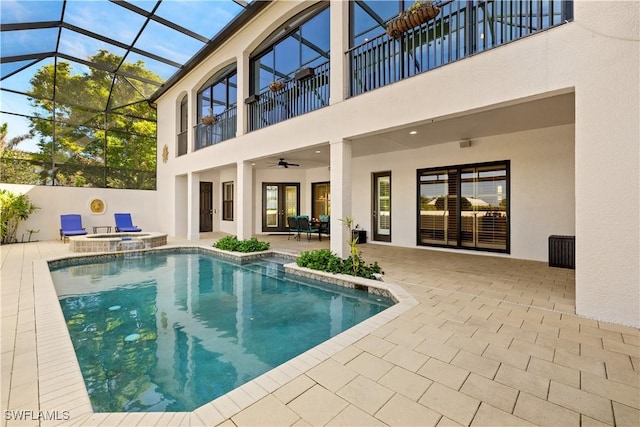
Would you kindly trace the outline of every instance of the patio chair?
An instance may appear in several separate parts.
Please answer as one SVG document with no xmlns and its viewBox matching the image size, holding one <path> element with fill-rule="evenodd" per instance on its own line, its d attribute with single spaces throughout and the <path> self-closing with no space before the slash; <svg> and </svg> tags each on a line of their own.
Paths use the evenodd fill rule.
<svg viewBox="0 0 640 427">
<path fill-rule="evenodd" d="M 300 231 L 299 227 L 298 218 L 293 216 L 289 216 L 288 218 L 287 216 L 287 223 L 289 231 L 288 236 L 288 241 L 293 233 L 295 233 L 295 239 L 299 240 L 300 238 Z"/>
<path fill-rule="evenodd" d="M 69 236 L 86 235 L 87 231 L 83 228 L 81 215 L 77 214 L 64 214 L 60 216 L 61 224 L 60 233 L 60 237 L 65 243 Z"/>
<path fill-rule="evenodd" d="M 330 216 L 328 215 L 319 215 L 319 219 L 320 223 L 319 227 L 321 233 L 326 233 L 324 234 L 330 235 Z"/>
<path fill-rule="evenodd" d="M 115 226 L 115 232 L 140 232 L 143 230 L 133 225 L 130 213 L 114 213 L 115 221 L 116 225 Z"/>
<path fill-rule="evenodd" d="M 311 225 L 311 224 L 308 217 L 306 216 L 302 216 L 298 218 L 299 229 L 299 233 L 306 233 L 307 235 L 307 240 L 310 241 L 311 239 L 311 234 L 313 233 L 317 233 L 319 232 L 319 228 Z"/>
</svg>

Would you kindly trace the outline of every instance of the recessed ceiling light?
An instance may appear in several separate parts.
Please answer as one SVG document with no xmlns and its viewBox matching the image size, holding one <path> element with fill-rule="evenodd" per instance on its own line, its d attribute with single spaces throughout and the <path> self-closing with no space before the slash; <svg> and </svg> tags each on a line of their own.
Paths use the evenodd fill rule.
<svg viewBox="0 0 640 427">
<path fill-rule="evenodd" d="M 418 133 L 418 132 L 414 130 L 409 132 L 410 135 L 414 135 Z"/>
<path fill-rule="evenodd" d="M 316 154 L 320 154 L 321 152 L 321 150 L 316 150 L 315 152 Z"/>
<path fill-rule="evenodd" d="M 250 164 L 253 166 L 257 165 L 253 162 Z"/>
</svg>

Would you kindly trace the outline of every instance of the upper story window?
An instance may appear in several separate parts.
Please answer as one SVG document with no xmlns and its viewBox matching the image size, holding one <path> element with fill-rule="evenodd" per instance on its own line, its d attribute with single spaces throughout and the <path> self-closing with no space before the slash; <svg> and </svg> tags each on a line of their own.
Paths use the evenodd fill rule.
<svg viewBox="0 0 640 427">
<path fill-rule="evenodd" d="M 198 92 L 198 114 L 197 118 L 199 124 L 203 116 L 215 115 L 219 115 L 229 109 L 236 106 L 237 102 L 237 72 L 234 64 L 218 73 Z"/>
<path fill-rule="evenodd" d="M 251 93 L 260 93 L 266 90 L 271 82 L 293 79 L 297 71 L 308 67 L 314 68 L 329 61 L 330 43 L 330 25 L 329 8 L 326 2 L 321 2 L 293 18 L 270 36 L 257 50 L 258 54 L 251 60 Z"/>
<path fill-rule="evenodd" d="M 413 4 L 413 0 L 409 1 L 398 0 L 386 1 L 377 1 L 365 0 L 363 1 L 354 1 L 350 2 L 351 12 L 351 46 L 356 46 L 380 35 L 384 33 L 386 29 L 385 22 L 397 15 L 403 10 Z"/>
<path fill-rule="evenodd" d="M 180 109 L 179 123 L 178 144 L 178 156 L 183 155 L 187 153 L 187 142 L 188 120 L 188 98 L 186 94 L 181 100 Z"/>
</svg>

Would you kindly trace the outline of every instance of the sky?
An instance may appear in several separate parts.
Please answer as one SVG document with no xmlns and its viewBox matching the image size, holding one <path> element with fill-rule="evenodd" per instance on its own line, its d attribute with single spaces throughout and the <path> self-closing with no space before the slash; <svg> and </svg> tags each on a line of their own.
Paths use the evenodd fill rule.
<svg viewBox="0 0 640 427">
<path fill-rule="evenodd" d="M 71 25 L 79 27 L 125 44 L 135 43 L 134 47 L 172 61 L 172 65 L 132 52 L 127 57 L 127 62 L 145 61 L 145 67 L 166 80 L 179 70 L 175 65 L 184 64 L 235 16 L 242 11 L 241 7 L 230 0 L 163 0 L 156 12 L 157 16 L 184 27 L 201 36 L 200 40 L 173 30 L 155 21 L 150 21 L 138 38 L 139 30 L 145 21 L 144 17 L 106 0 L 68 0 L 64 15 L 64 21 Z M 59 0 L 1 0 L 0 5 L 0 21 L 4 24 L 60 20 L 63 2 Z M 57 29 L 33 29 L 3 32 L 0 41 L 0 51 L 3 57 L 56 51 Z M 95 54 L 100 48 L 123 56 L 127 50 L 115 45 L 89 37 L 68 29 L 62 29 L 58 52 L 82 59 Z M 26 97 L 3 90 L 0 94 L 0 122 L 8 122 L 9 138 L 28 133 L 28 120 L 5 112 L 16 112 L 20 114 L 31 114 Z M 53 58 L 47 58 L 10 77 L 4 78 L 14 71 L 34 61 L 26 61 L 2 64 L 0 88 L 24 92 L 30 88 L 29 80 L 39 68 L 53 62 Z M 130 3 L 150 12 L 157 2 L 145 0 Z M 27 151 L 36 149 L 35 142 L 24 141 L 18 148 Z M 79 73 L 87 72 L 87 67 L 78 63 L 73 68 Z"/>
</svg>

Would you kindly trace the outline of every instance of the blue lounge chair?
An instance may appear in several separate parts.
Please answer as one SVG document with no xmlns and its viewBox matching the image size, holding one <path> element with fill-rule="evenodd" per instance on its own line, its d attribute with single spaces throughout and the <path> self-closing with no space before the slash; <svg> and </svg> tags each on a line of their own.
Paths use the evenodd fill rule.
<svg viewBox="0 0 640 427">
<path fill-rule="evenodd" d="M 133 225 L 130 213 L 114 213 L 115 221 L 116 225 L 115 226 L 115 232 L 141 232 L 141 229 Z"/>
<path fill-rule="evenodd" d="M 69 236 L 86 235 L 87 231 L 83 228 L 81 215 L 77 214 L 64 214 L 60 216 L 61 223 L 60 234 L 61 241 L 65 242 Z"/>
</svg>

